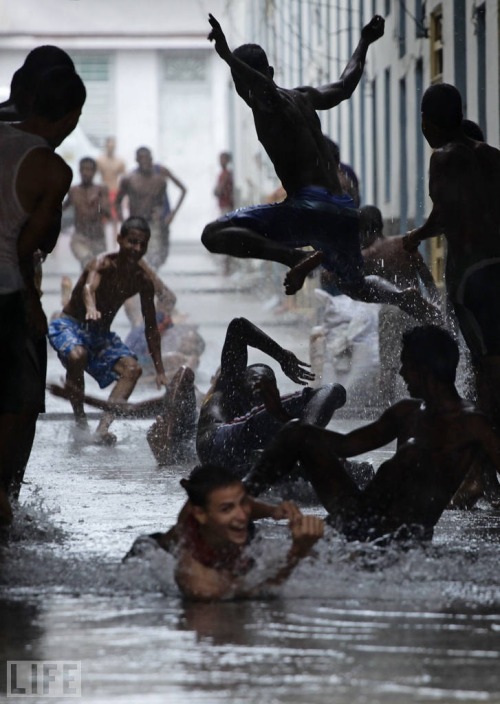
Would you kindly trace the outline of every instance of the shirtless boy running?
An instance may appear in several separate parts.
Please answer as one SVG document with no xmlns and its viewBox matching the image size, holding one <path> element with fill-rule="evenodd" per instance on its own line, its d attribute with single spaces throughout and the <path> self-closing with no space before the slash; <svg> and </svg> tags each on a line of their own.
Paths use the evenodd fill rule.
<svg viewBox="0 0 500 704">
<path fill-rule="evenodd" d="M 75 231 L 71 239 L 70 247 L 74 255 L 80 263 L 83 270 L 90 260 L 107 250 L 106 245 L 104 226 L 104 218 L 111 218 L 111 208 L 108 189 L 103 185 L 94 183 L 97 168 L 95 159 L 89 157 L 85 157 L 80 160 L 79 165 L 81 183 L 71 187 L 68 196 L 63 204 L 63 210 L 70 206 L 74 207 L 74 219 Z"/>
<path fill-rule="evenodd" d="M 482 452 L 488 457 L 496 471 L 500 471 L 500 442 L 488 419 L 470 403 L 459 396 L 454 384 L 459 355 L 457 344 L 446 331 L 432 326 L 418 327 L 404 334 L 400 373 L 407 384 L 411 399 L 405 399 L 392 406 L 374 422 L 344 435 L 335 432 L 291 422 L 280 431 L 245 481 L 249 492 L 254 496 L 288 472 L 298 460 L 329 515 L 329 521 L 350 540 L 373 540 L 389 535 L 431 538 L 435 525 Z M 364 490 L 360 490 L 346 473 L 339 459 L 360 454 L 382 447 L 396 439 L 398 443 L 397 451 L 392 458 L 381 465 L 373 479 Z M 498 479 L 494 475 L 491 479 L 492 490 L 498 492 Z"/>
<path fill-rule="evenodd" d="M 76 389 L 71 399 L 76 421 L 80 427 L 87 428 L 87 422 L 83 406 L 84 371 L 90 373 L 103 388 L 118 380 L 109 397 L 111 401 L 127 400 L 141 374 L 141 368 L 131 351 L 110 328 L 116 314 L 126 299 L 138 293 L 145 322 L 146 337 L 155 368 L 158 388 L 167 384 L 161 357 L 160 338 L 156 322 L 153 282 L 147 270 L 140 261 L 147 250 L 150 233 L 148 225 L 142 218 L 134 217 L 126 220 L 122 226 L 118 238 L 119 252 L 105 254 L 89 263 L 76 284 L 68 304 L 64 307 L 62 316 L 49 325 L 49 341 L 57 352 L 67 371 L 66 379 L 70 393 Z M 114 444 L 116 437 L 107 431 L 115 415 L 105 412 L 96 431 L 96 442 L 103 444 Z"/>
</svg>

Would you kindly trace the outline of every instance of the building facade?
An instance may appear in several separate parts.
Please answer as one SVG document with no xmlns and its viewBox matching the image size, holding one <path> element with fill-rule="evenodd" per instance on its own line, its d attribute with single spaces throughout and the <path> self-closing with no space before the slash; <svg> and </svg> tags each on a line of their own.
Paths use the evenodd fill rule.
<svg viewBox="0 0 500 704">
<path fill-rule="evenodd" d="M 86 0 L 79 2 L 64 0 L 0 0 L 0 61 L 4 94 L 14 71 L 22 64 L 27 53 L 37 45 L 55 43 L 70 54 L 86 85 L 88 96 L 77 131 L 59 150 L 75 170 L 79 157 L 98 154 L 107 136 L 114 135 L 117 141 L 117 152 L 126 162 L 129 169 L 135 168 L 135 150 L 140 146 L 150 147 L 157 162 L 167 165 L 188 189 L 186 199 L 172 227 L 172 237 L 199 239 L 203 226 L 218 213 L 212 191 L 218 170 L 218 152 L 228 149 L 227 74 L 208 40 L 208 12 L 198 0 L 147 0 L 143 2 L 128 0 Z M 210 10 L 216 15 L 223 10 L 223 0 L 212 0 Z M 170 197 L 175 200 L 175 186 L 171 186 Z"/>
<path fill-rule="evenodd" d="M 352 0 L 346 3 L 327 0 L 242 0 L 230 4 L 230 10 L 245 29 L 245 40 L 262 44 L 275 68 L 276 82 L 287 87 L 304 84 L 321 85 L 338 79 L 357 44 L 363 27 L 375 13 L 382 15 L 386 21 L 384 37 L 370 47 L 364 75 L 352 98 L 334 109 L 320 114 L 324 130 L 340 147 L 341 160 L 354 168 L 360 180 L 362 203 L 378 205 L 384 215 L 386 234 L 398 234 L 422 223 L 429 212 L 427 177 L 430 149 L 423 138 L 420 127 L 420 101 L 425 88 L 437 80 L 452 83 L 462 92 L 465 116 L 479 123 L 489 143 L 498 147 L 500 143 L 499 38 L 499 0 Z M 244 157 L 246 183 L 262 183 L 272 172 L 255 141 L 250 121 L 242 116 L 246 106 L 236 106 L 231 121 L 238 126 L 235 152 Z M 425 245 L 437 279 L 442 280 L 443 254 L 442 242 L 436 240 Z M 243 192 L 245 183 L 238 172 Z"/>
</svg>

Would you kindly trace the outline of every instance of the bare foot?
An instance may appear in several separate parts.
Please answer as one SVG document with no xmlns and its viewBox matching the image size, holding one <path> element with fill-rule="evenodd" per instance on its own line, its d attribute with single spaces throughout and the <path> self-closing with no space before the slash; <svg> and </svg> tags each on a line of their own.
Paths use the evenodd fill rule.
<svg viewBox="0 0 500 704">
<path fill-rule="evenodd" d="M 94 444 L 109 447 L 111 447 L 115 445 L 117 441 L 117 436 L 110 432 L 100 433 L 96 432 L 94 436 Z"/>
<path fill-rule="evenodd" d="M 86 414 L 81 414 L 76 415 L 75 413 L 75 423 L 78 430 L 83 431 L 89 431 L 89 426 Z"/>
<path fill-rule="evenodd" d="M 298 264 L 290 269 L 290 270 L 286 275 L 284 281 L 285 293 L 288 295 L 293 295 L 303 287 L 307 275 L 317 267 L 323 261 L 323 253 L 319 251 L 315 251 L 311 256 L 307 256 Z"/>
</svg>

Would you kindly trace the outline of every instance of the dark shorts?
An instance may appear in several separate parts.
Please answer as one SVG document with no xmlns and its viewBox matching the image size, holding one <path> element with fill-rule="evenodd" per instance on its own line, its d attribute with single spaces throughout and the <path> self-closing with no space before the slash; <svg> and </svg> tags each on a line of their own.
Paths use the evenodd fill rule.
<svg viewBox="0 0 500 704">
<path fill-rule="evenodd" d="M 467 345 L 475 359 L 485 355 L 500 355 L 500 318 L 497 303 L 500 299 L 500 258 L 495 258 L 476 263 L 466 271 L 457 290 L 454 306 L 461 330 Z"/>
<path fill-rule="evenodd" d="M 45 411 L 46 341 L 45 337 L 37 339 L 31 339 L 27 334 L 23 293 L 19 292 L 0 295 L 0 413 L 37 413 Z"/>
<path fill-rule="evenodd" d="M 118 335 L 110 331 L 104 331 L 99 326 L 92 323 L 83 323 L 68 316 L 61 316 L 50 323 L 48 335 L 50 343 L 57 353 L 64 366 L 71 351 L 78 346 L 85 348 L 88 354 L 87 365 L 85 369 L 99 384 L 100 388 L 104 388 L 115 381 L 119 379 L 119 374 L 114 371 L 114 366 L 121 358 L 130 357 L 137 359 L 136 355 L 122 342 Z"/>
<path fill-rule="evenodd" d="M 377 514 L 376 506 L 371 505 L 362 492 L 351 501 L 337 508 L 332 512 L 328 512 L 327 523 L 344 536 L 348 541 L 375 542 L 380 545 L 384 545 L 394 542 L 400 543 L 432 540 L 433 534 L 433 527 L 417 524 L 402 524 L 395 526 L 393 521 L 385 519 L 382 512 Z"/>
<path fill-rule="evenodd" d="M 283 423 L 274 418 L 266 409 L 249 412 L 250 413 L 229 423 L 220 425 L 215 431 L 209 452 L 200 454 L 200 461 L 220 465 L 236 471 L 240 468 L 242 475 L 246 472 L 255 452 L 264 448 L 275 436 L 279 429 L 283 427 Z M 282 405 L 290 416 L 296 417 L 301 415 L 315 390 L 308 387 L 303 390 L 282 398 Z"/>
<path fill-rule="evenodd" d="M 44 335 L 43 339 L 27 337 L 24 358 L 23 382 L 24 394 L 23 412 L 36 413 L 41 413 L 45 412 L 45 395 L 47 363 L 47 341 Z"/>
<path fill-rule="evenodd" d="M 296 248 L 310 246 L 324 253 L 323 266 L 346 284 L 359 284 L 363 278 L 363 260 L 361 254 L 359 235 L 359 214 L 351 197 L 346 194 L 336 197 L 324 188 L 308 187 L 300 190 L 280 203 L 247 207 L 239 209 L 219 218 L 218 222 L 228 222 L 250 229 L 260 235 L 276 242 Z"/>
<path fill-rule="evenodd" d="M 23 371 L 23 353 L 25 345 L 26 335 L 25 313 L 24 309 L 23 296 L 21 292 L 16 292 L 0 295 L 0 397 L 0 413 L 21 413 L 23 402 L 23 391 L 22 387 Z"/>
</svg>

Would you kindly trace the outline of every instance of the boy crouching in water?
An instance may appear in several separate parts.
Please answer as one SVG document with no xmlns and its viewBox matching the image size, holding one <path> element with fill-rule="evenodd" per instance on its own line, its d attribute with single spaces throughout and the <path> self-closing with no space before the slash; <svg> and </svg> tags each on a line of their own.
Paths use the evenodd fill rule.
<svg viewBox="0 0 500 704">
<path fill-rule="evenodd" d="M 146 338 L 155 368 L 158 388 L 167 384 L 161 357 L 160 335 L 157 327 L 154 300 L 154 285 L 148 270 L 141 261 L 147 250 L 151 232 L 146 221 L 139 217 L 131 217 L 124 222 L 117 239 L 119 248 L 118 252 L 103 254 L 88 263 L 75 286 L 69 301 L 64 307 L 61 317 L 53 321 L 49 327 L 49 340 L 67 371 L 66 382 L 77 425 L 84 430 L 88 429 L 83 400 L 85 371 L 95 378 L 101 389 L 116 381 L 109 399 L 114 402 L 128 399 L 142 372 L 135 356 L 116 334 L 109 329 L 119 309 L 127 299 L 139 293 L 142 312 L 145 322 Z M 108 431 L 115 415 L 106 412 L 99 421 L 94 440 L 99 444 L 113 445 L 117 437 Z"/>
</svg>

